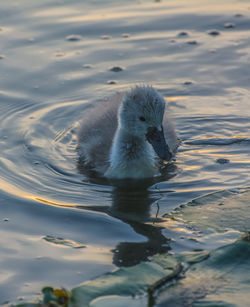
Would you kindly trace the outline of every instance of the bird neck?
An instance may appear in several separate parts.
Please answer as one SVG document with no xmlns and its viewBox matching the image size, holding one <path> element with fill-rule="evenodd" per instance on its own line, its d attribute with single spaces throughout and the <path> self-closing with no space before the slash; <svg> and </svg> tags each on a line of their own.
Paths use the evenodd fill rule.
<svg viewBox="0 0 250 307">
<path fill-rule="evenodd" d="M 153 176 L 156 170 L 155 163 L 155 155 L 153 150 L 151 146 L 147 141 L 145 137 L 139 137 L 128 132 L 124 128 L 118 127 L 111 149 L 110 158 L 110 166 L 106 173 L 106 177 L 123 178 L 142 178 L 149 177 Z"/>
</svg>

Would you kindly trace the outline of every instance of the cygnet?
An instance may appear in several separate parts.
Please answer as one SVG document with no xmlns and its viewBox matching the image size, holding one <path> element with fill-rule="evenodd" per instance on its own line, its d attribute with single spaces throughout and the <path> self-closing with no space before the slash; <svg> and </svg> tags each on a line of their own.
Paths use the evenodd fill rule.
<svg viewBox="0 0 250 307">
<path fill-rule="evenodd" d="M 151 86 L 137 86 L 125 93 L 118 93 L 107 99 L 101 104 L 85 112 L 78 134 L 78 148 L 80 156 L 80 160 L 83 165 L 90 167 L 102 176 L 112 179 L 137 179 L 148 178 L 160 175 L 160 167 L 165 162 L 172 161 L 175 156 L 180 141 L 171 122 L 168 118 L 165 111 L 165 102 L 162 96 Z"/>
</svg>

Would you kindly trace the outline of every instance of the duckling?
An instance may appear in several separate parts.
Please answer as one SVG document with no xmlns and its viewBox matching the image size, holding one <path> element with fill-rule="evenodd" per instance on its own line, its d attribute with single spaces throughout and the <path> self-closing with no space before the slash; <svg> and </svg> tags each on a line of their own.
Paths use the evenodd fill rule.
<svg viewBox="0 0 250 307">
<path fill-rule="evenodd" d="M 149 178 L 160 175 L 160 166 L 163 161 L 172 161 L 179 145 L 179 140 L 172 124 L 165 114 L 165 102 L 162 96 L 151 86 L 137 86 L 125 93 L 118 93 L 112 96 L 103 103 L 86 112 L 82 121 L 78 134 L 78 148 L 80 156 L 80 160 L 84 165 L 89 166 L 101 175 L 111 179 L 138 179 Z"/>
</svg>

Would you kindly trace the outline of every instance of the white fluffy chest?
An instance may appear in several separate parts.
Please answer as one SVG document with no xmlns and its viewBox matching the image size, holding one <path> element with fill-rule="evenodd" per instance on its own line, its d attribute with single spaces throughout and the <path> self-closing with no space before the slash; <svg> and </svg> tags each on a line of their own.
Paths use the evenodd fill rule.
<svg viewBox="0 0 250 307">
<path fill-rule="evenodd" d="M 105 175 L 105 177 L 122 179 L 123 178 L 146 178 L 154 176 L 158 173 L 157 163 L 154 152 L 150 144 L 144 141 L 140 143 L 136 142 L 123 142 L 125 143 L 120 142 L 114 142 L 111 153 L 110 158 L 110 165 Z"/>
</svg>

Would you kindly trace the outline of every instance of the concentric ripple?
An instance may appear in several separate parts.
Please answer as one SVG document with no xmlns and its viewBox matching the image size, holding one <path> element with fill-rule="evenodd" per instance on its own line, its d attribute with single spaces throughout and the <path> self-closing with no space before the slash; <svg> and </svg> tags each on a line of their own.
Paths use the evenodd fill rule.
<svg viewBox="0 0 250 307">
<path fill-rule="evenodd" d="M 0 173 L 1 235 L 0 264 L 2 268 L 0 282 L 0 304 L 25 296 L 34 296 L 45 284 L 60 285 L 70 288 L 120 266 L 130 266 L 145 260 L 152 255 L 169 251 L 213 248 L 214 242 L 222 244 L 236 237 L 236 232 L 203 235 L 192 227 L 188 229 L 179 223 L 171 228 L 165 214 L 198 197 L 218 190 L 250 186 L 250 117 L 249 60 L 250 56 L 249 9 L 245 1 L 185 1 L 119 1 L 115 0 L 91 1 L 37 1 L 25 0 L 21 1 L 1 1 L 0 37 L 1 42 L 0 59 Z M 79 170 L 76 146 L 76 131 L 83 114 L 90 107 L 116 92 L 126 90 L 137 84 L 151 84 L 166 98 L 167 109 L 176 124 L 176 128 L 182 141 L 177 157 L 177 161 L 169 171 L 169 175 L 155 182 L 148 182 L 141 186 L 125 189 Z M 79 250 L 53 245 L 43 238 L 62 238 L 69 242 L 77 242 L 87 247 Z M 228 211 L 228 225 L 233 227 L 233 221 Z M 193 238 L 203 240 L 199 246 Z M 226 208 L 221 199 L 220 210 Z"/>
<path fill-rule="evenodd" d="M 5 93 L 2 97 L 6 104 L 3 109 L 1 121 L 1 140 L 0 144 L 1 152 L 1 185 L 8 192 L 21 197 L 31 198 L 48 204 L 66 206 L 88 206 L 105 205 L 105 195 L 109 204 L 113 189 L 111 184 L 102 179 L 90 180 L 87 174 L 79 173 L 78 166 L 77 144 L 76 133 L 81 116 L 92 105 L 84 100 L 64 101 L 54 101 L 40 104 L 30 101 L 24 103 L 25 98 L 16 99 Z M 215 190 L 218 186 L 222 188 L 243 183 L 249 178 L 248 172 L 249 166 L 248 162 L 249 140 L 245 135 L 241 136 L 231 133 L 236 130 L 243 131 L 249 121 L 249 117 L 245 117 L 221 115 L 202 117 L 190 117 L 177 114 L 176 121 L 179 128 L 179 133 L 183 141 L 179 151 L 175 169 L 170 170 L 169 176 L 156 182 L 149 183 L 151 194 L 158 199 L 158 194 L 167 192 L 166 197 L 170 193 L 180 191 L 186 196 L 187 191 L 186 186 L 192 184 L 193 188 L 191 195 L 196 191 L 197 193 L 206 191 Z M 184 103 L 185 99 L 165 97 L 167 101 Z M 221 160 L 229 161 L 225 166 L 216 162 Z M 171 102 L 168 106 L 171 110 Z"/>
<path fill-rule="evenodd" d="M 57 204 L 57 201 L 70 205 L 83 204 L 88 197 L 88 191 L 91 190 L 87 181 L 83 182 L 83 175 L 78 174 L 77 167 L 76 137 L 75 133 L 77 122 L 73 120 L 79 118 L 79 112 L 84 109 L 84 101 L 78 101 L 45 103 L 41 104 L 25 104 L 18 101 L 12 104 L 8 103 L 2 113 L 1 124 L 0 128 L 1 132 L 1 185 L 8 192 L 13 193 L 17 196 L 26 197 Z"/>
</svg>

